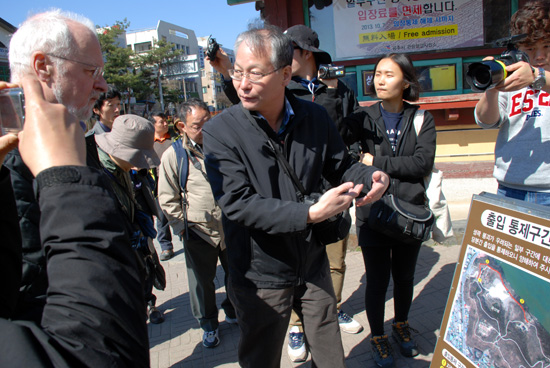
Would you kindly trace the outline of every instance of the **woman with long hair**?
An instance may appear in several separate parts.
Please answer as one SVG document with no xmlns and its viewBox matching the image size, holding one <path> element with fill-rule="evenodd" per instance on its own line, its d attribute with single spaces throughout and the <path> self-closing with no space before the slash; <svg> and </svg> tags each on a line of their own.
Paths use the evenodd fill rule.
<svg viewBox="0 0 550 368">
<path fill-rule="evenodd" d="M 433 169 L 436 144 L 436 132 L 433 116 L 428 112 L 424 112 L 422 127 L 417 135 L 414 122 L 418 107 L 407 102 L 418 100 L 420 87 L 411 60 L 407 55 L 391 53 L 379 59 L 375 66 L 373 82 L 369 91 L 382 101 L 364 108 L 346 120 L 342 133 L 347 145 L 352 145 L 358 142 L 363 150 L 359 157 L 363 164 L 377 167 L 391 176 L 391 182 L 388 192 L 402 200 L 419 205 L 427 203 L 423 179 Z M 394 364 L 387 335 L 384 330 L 385 299 L 391 275 L 394 282 L 394 306 L 395 316 L 392 325 L 392 335 L 400 347 L 401 354 L 410 358 L 419 354 L 418 347 L 411 335 L 411 328 L 408 322 L 408 316 L 413 297 L 414 278 L 415 268 L 422 241 L 416 241 L 404 243 L 387 236 L 368 226 L 368 219 L 371 206 L 357 207 L 356 218 L 358 242 L 361 247 L 366 269 L 366 290 L 365 301 L 366 311 L 372 334 L 371 342 L 374 360 L 379 367 L 390 367 Z"/>
</svg>

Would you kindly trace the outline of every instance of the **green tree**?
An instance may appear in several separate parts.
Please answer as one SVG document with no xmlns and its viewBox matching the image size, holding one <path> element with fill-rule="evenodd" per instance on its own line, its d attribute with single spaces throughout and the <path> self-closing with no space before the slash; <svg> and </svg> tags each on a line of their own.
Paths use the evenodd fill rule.
<svg viewBox="0 0 550 368">
<path fill-rule="evenodd" d="M 139 68 L 144 73 L 149 73 L 149 77 L 150 85 L 155 85 L 162 106 L 164 109 L 164 101 L 162 87 L 162 71 L 167 69 L 171 65 L 178 61 L 183 52 L 184 51 L 176 49 L 174 45 L 163 40 L 154 40 L 152 49 L 147 52 L 136 55 L 135 61 Z"/>
<path fill-rule="evenodd" d="M 146 99 L 152 94 L 153 90 L 152 86 L 148 82 L 151 77 L 150 72 L 139 69 L 135 61 L 135 54 L 131 49 L 123 47 L 119 42 L 119 37 L 124 35 L 130 24 L 126 18 L 122 21 L 116 21 L 114 25 L 103 27 L 98 34 L 99 41 L 105 58 L 104 77 L 107 83 L 114 85 L 119 91 L 124 92 L 130 97 L 134 96 L 138 99 Z"/>
</svg>

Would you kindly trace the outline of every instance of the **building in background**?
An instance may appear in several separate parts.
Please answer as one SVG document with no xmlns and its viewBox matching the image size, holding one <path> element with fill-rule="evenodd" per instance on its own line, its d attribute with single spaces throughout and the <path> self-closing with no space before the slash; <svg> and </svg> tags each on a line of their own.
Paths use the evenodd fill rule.
<svg viewBox="0 0 550 368">
<path fill-rule="evenodd" d="M 162 86 L 174 90 L 180 90 L 184 100 L 193 97 L 202 98 L 202 87 L 200 73 L 204 60 L 194 31 L 183 27 L 159 20 L 156 28 L 146 29 L 126 32 L 126 41 L 127 47 L 132 49 L 136 53 L 144 53 L 152 50 L 155 42 L 162 40 L 174 45 L 175 50 L 183 51 L 176 61 L 160 71 L 162 78 Z"/>
<path fill-rule="evenodd" d="M 223 76 L 214 69 L 208 62 L 203 62 L 204 67 L 201 71 L 202 86 L 202 90 L 204 101 L 209 107 L 212 112 L 220 111 L 232 105 L 232 104 L 226 96 L 222 89 Z M 207 48 L 209 37 L 198 37 L 198 45 L 205 51 Z M 235 57 L 233 50 L 226 48 L 221 45 L 221 47 L 229 57 L 232 64 L 234 63 Z"/>
<path fill-rule="evenodd" d="M 9 65 L 8 54 L 8 50 L 11 37 L 15 32 L 17 28 L 6 21 L 0 17 L 0 81 L 9 81 L 10 79 Z"/>
</svg>

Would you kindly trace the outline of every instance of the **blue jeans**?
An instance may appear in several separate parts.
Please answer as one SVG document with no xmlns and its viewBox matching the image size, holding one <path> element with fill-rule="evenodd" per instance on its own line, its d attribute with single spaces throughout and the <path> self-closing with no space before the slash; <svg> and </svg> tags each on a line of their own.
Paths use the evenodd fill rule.
<svg viewBox="0 0 550 368">
<path fill-rule="evenodd" d="M 510 188 L 503 186 L 500 183 L 496 194 L 511 198 L 522 200 L 527 202 L 541 204 L 541 205 L 550 206 L 550 193 L 542 192 L 528 191 Z"/>
</svg>

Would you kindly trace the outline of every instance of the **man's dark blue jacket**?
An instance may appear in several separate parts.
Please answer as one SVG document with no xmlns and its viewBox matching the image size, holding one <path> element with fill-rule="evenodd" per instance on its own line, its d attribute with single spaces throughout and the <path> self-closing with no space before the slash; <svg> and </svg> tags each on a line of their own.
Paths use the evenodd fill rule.
<svg viewBox="0 0 550 368">
<path fill-rule="evenodd" d="M 267 134 L 277 142 L 308 193 L 321 192 L 321 183 L 323 176 L 333 187 L 348 181 L 365 184 L 364 193 L 371 189 L 372 173 L 377 170 L 358 163 L 350 157 L 334 123 L 330 119 L 325 109 L 313 103 L 297 99 L 287 90 L 286 96 L 295 114 L 290 121 L 282 141 L 275 134 L 264 119 L 252 115 L 240 104 L 231 107 L 205 124 L 203 131 L 206 169 L 214 195 L 223 211 L 223 221 L 232 281 L 240 284 L 262 288 L 284 288 L 304 283 L 320 273 L 329 273 L 325 249 L 311 233 L 311 226 L 306 223 L 310 205 L 299 202 L 296 190 L 291 180 L 278 163 L 275 154 L 268 143 Z"/>
</svg>

